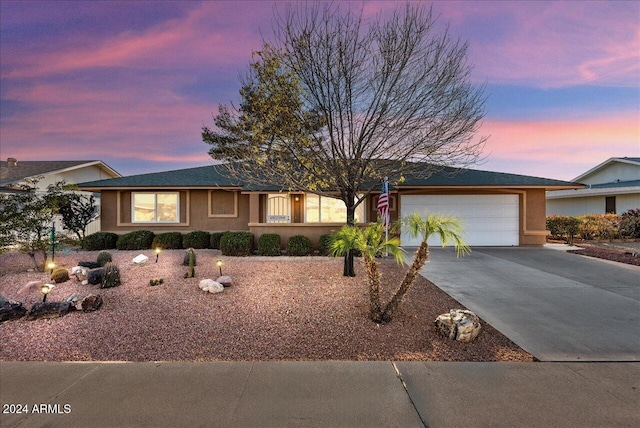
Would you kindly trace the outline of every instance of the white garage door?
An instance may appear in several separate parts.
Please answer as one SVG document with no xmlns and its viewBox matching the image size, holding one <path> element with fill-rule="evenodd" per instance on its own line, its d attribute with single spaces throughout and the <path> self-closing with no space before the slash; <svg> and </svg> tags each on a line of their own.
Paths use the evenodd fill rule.
<svg viewBox="0 0 640 428">
<path fill-rule="evenodd" d="M 464 231 L 464 239 L 470 246 L 519 246 L 519 200 L 518 195 L 408 195 L 401 197 L 401 217 L 417 212 L 423 215 L 427 212 L 458 217 L 461 221 Z M 421 238 L 411 238 L 407 233 L 402 233 L 401 240 L 403 246 L 419 246 Z M 441 245 L 439 238 L 433 236 L 428 239 L 428 245 Z"/>
</svg>

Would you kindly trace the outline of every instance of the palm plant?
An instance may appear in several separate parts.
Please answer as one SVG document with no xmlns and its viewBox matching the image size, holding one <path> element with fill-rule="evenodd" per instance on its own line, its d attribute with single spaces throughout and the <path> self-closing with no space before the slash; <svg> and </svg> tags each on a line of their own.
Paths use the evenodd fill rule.
<svg viewBox="0 0 640 428">
<path fill-rule="evenodd" d="M 384 227 L 379 223 L 372 223 L 362 229 L 355 226 L 345 225 L 333 235 L 330 250 L 331 255 L 344 255 L 353 250 L 360 250 L 363 262 L 368 279 L 370 306 L 369 317 L 376 322 L 382 322 L 383 311 L 380 296 L 381 281 L 380 262 L 375 258 L 385 252 L 389 252 L 398 264 L 403 264 L 403 251 L 399 246 L 401 241 L 397 238 L 385 239 Z"/>
<path fill-rule="evenodd" d="M 451 243 L 454 245 L 458 257 L 470 252 L 471 250 L 462 238 L 462 227 L 458 219 L 454 217 L 431 214 L 427 214 L 424 219 L 419 213 L 415 213 L 402 218 L 402 225 L 412 238 L 422 236 L 422 241 L 416 252 L 412 263 L 405 275 L 402 282 L 383 312 L 381 316 L 381 321 L 386 323 L 390 321 L 402 300 L 422 268 L 423 268 L 429 257 L 429 247 L 427 242 L 430 236 L 435 235 L 439 236 L 443 247 Z"/>
</svg>

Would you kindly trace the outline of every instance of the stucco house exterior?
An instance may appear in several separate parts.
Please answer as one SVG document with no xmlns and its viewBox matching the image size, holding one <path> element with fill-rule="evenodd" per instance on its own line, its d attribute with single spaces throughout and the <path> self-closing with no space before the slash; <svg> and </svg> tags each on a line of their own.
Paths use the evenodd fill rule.
<svg viewBox="0 0 640 428">
<path fill-rule="evenodd" d="M 242 178 L 233 176 L 221 165 L 215 165 L 79 183 L 82 190 L 101 193 L 101 230 L 121 234 L 135 230 L 144 229 L 159 233 L 173 231 L 186 233 L 193 230 L 216 231 L 251 231 L 256 238 L 265 233 L 279 233 L 284 244 L 290 236 L 301 234 L 310 238 L 316 246 L 320 236 L 338 230 L 346 222 L 346 207 L 339 199 L 301 192 L 289 191 L 270 185 L 259 186 L 243 184 Z M 446 168 L 426 179 L 407 176 L 403 184 L 390 188 L 390 213 L 392 222 L 414 211 L 427 211 L 459 216 L 465 227 L 465 238 L 470 245 L 536 246 L 545 244 L 545 190 L 580 188 L 577 183 L 512 174 L 464 169 Z M 360 223 L 375 221 L 378 190 L 369 193 L 362 204 L 356 209 L 356 220 Z M 402 234 L 402 246 L 413 246 L 419 243 Z"/>
<path fill-rule="evenodd" d="M 20 161 L 15 158 L 9 158 L 5 161 L 0 161 L 0 191 L 7 193 L 14 193 L 18 191 L 15 187 L 30 178 L 42 177 L 37 186 L 37 191 L 46 191 L 48 186 L 64 180 L 67 184 L 77 184 L 81 182 L 108 179 L 122 177 L 119 173 L 103 162 L 98 160 L 75 160 L 53 161 Z M 100 221 L 96 221 L 88 226 L 87 233 L 92 233 L 99 230 Z M 101 205 L 99 192 L 95 197 L 97 206 Z M 59 220 L 56 225 L 57 230 L 62 230 Z"/>
<path fill-rule="evenodd" d="M 616 157 L 609 159 L 580 175 L 571 181 L 586 184 L 583 188 L 567 190 L 551 190 L 547 192 L 547 215 L 568 215 L 575 216 L 579 215 L 612 213 L 621 214 L 631 209 L 640 209 L 640 158 L 634 157 Z"/>
</svg>

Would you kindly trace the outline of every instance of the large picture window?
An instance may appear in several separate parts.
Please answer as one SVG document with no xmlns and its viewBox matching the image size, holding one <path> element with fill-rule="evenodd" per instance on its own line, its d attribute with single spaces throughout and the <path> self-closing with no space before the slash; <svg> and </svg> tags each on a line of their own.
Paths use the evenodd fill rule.
<svg viewBox="0 0 640 428">
<path fill-rule="evenodd" d="M 138 193 L 134 192 L 132 195 L 132 222 L 137 223 L 175 223 L 179 222 L 179 196 L 178 192 L 168 192 L 158 193 L 142 192 Z"/>
<path fill-rule="evenodd" d="M 319 196 L 314 194 L 307 194 L 305 198 L 306 203 L 305 210 L 305 223 L 345 223 L 347 219 L 347 212 L 346 207 L 343 201 L 335 198 Z M 356 208 L 355 215 L 355 223 L 364 222 L 364 203 L 362 203 Z"/>
</svg>

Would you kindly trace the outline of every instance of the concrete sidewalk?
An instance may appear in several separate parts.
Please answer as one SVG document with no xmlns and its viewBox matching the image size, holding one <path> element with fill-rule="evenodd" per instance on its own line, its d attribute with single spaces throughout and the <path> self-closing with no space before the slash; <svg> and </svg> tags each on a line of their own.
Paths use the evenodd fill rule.
<svg viewBox="0 0 640 428">
<path fill-rule="evenodd" d="M 631 427 L 640 425 L 640 363 L 455 363 L 433 362 L 222 362 L 208 363 L 91 363 L 0 362 L 0 400 L 3 410 L 0 419 L 2 427 L 283 427 L 426 427 L 478 426 L 519 427 Z M 27 406 L 28 413 L 17 414 L 13 405 Z"/>
</svg>

